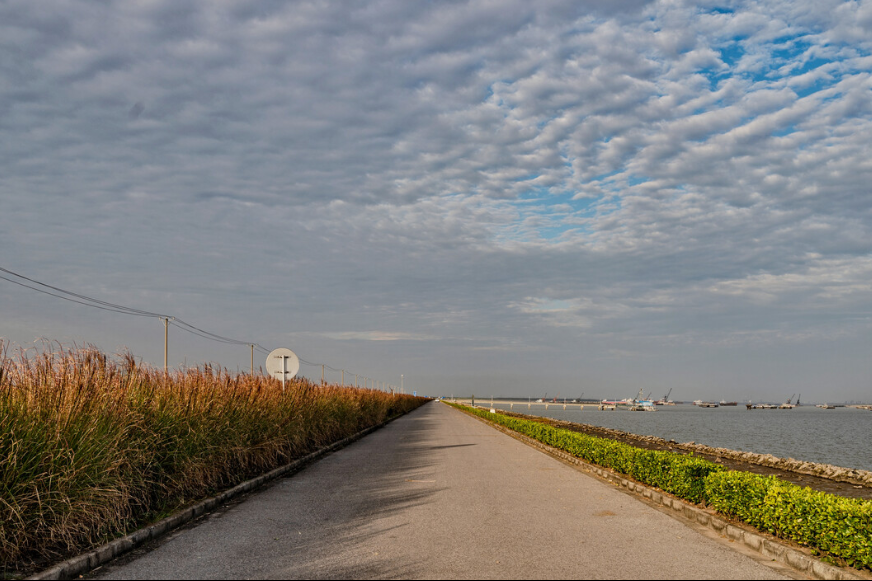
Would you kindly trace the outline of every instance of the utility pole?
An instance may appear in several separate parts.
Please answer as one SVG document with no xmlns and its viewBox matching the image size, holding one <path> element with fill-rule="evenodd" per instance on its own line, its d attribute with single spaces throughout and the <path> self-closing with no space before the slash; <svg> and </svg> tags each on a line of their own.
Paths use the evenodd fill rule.
<svg viewBox="0 0 872 581">
<path fill-rule="evenodd" d="M 322 369 L 321 382 L 322 386 L 324 385 L 325 381 L 325 366 L 326 365 L 322 364 Z"/>
<path fill-rule="evenodd" d="M 341 383 L 344 388 L 344 381 L 345 371 L 344 369 L 341 371 L 342 377 Z"/>
<path fill-rule="evenodd" d="M 404 393 L 404 376 L 405 375 L 401 374 L 401 393 Z"/>
<path fill-rule="evenodd" d="M 168 373 L 168 328 L 169 318 L 160 318 L 163 322 L 165 327 L 164 346 L 164 365 L 165 373 Z"/>
<path fill-rule="evenodd" d="M 253 376 L 254 355 L 254 344 L 250 345 L 251 351 L 251 375 Z"/>
</svg>

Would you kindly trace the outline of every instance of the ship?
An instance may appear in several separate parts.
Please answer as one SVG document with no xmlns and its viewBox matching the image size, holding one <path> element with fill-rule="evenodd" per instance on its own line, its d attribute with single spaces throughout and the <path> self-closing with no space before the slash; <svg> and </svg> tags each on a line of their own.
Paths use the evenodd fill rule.
<svg viewBox="0 0 872 581">
<path fill-rule="evenodd" d="M 764 404 L 766 403 L 755 404 L 749 403 L 745 405 L 748 410 L 757 409 L 777 409 L 779 406 L 772 404 Z"/>
</svg>

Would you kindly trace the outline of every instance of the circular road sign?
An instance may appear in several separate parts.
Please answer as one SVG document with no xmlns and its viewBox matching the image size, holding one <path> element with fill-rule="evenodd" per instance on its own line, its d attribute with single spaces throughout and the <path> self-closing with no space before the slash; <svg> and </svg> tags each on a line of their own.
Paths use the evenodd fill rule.
<svg viewBox="0 0 872 581">
<path fill-rule="evenodd" d="M 278 348 L 269 353 L 266 360 L 266 369 L 268 374 L 273 377 L 280 380 L 290 379 L 296 376 L 300 367 L 300 362 L 298 357 L 292 350 L 285 348 Z"/>
</svg>

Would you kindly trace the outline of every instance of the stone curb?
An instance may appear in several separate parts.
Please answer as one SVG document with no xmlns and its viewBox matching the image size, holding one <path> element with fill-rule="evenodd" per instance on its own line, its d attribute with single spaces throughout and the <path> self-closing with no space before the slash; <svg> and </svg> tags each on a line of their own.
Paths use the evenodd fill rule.
<svg viewBox="0 0 872 581">
<path fill-rule="evenodd" d="M 291 463 L 244 482 L 216 496 L 201 501 L 154 524 L 117 539 L 88 552 L 64 561 L 25 579 L 32 580 L 46 580 L 71 579 L 84 574 L 126 553 L 148 541 L 156 539 L 210 511 L 240 495 L 255 490 L 270 481 L 299 471 L 309 464 L 325 455 L 344 447 L 381 428 L 405 414 L 401 414 L 316 451 Z"/>
<path fill-rule="evenodd" d="M 561 460 L 584 468 L 602 479 L 613 483 L 655 503 L 671 509 L 670 514 L 689 520 L 706 527 L 767 557 L 783 564 L 799 572 L 819 579 L 830 580 L 871 579 L 858 571 L 852 571 L 828 564 L 792 547 L 757 533 L 736 526 L 718 516 L 672 496 L 660 490 L 626 478 L 608 469 L 592 464 L 561 450 L 472 414 L 468 414 L 491 427 Z"/>
</svg>

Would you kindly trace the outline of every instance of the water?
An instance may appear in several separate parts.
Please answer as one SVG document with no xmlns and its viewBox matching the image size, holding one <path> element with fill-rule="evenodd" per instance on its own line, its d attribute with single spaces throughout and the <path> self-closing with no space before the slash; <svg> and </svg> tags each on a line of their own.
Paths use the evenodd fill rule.
<svg viewBox="0 0 872 581">
<path fill-rule="evenodd" d="M 541 403 L 528 410 L 526 403 L 515 403 L 514 412 L 615 429 L 632 433 L 712 446 L 772 455 L 782 457 L 872 471 L 872 411 L 844 408 L 825 410 L 811 406 L 804 406 L 789 410 L 747 410 L 743 404 L 736 407 L 702 408 L 692 405 L 658 406 L 656 412 L 602 411 L 586 405 L 584 410 L 579 410 L 578 405 L 568 405 L 564 412 L 561 404 L 554 404 L 546 411 Z M 496 408 L 508 410 L 510 406 L 496 404 Z M 482 400 L 482 405 L 490 405 L 486 400 Z"/>
</svg>

